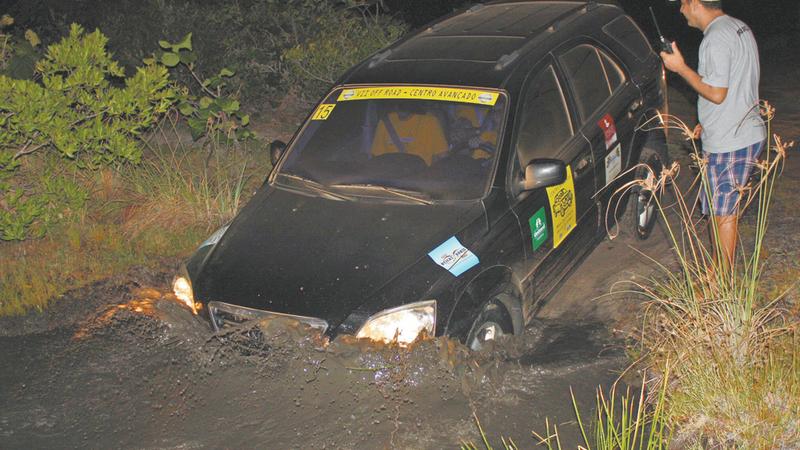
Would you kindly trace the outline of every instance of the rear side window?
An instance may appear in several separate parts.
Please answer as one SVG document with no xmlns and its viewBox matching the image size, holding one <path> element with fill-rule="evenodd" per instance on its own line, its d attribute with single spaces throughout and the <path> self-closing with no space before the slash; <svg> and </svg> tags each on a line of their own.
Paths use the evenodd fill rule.
<svg viewBox="0 0 800 450">
<path fill-rule="evenodd" d="M 605 72 L 596 49 L 589 45 L 580 45 L 563 54 L 560 59 L 573 86 L 579 111 L 583 119 L 588 118 L 611 94 Z"/>
<path fill-rule="evenodd" d="M 569 140 L 573 133 L 569 116 L 564 97 L 553 68 L 549 66 L 531 79 L 527 83 L 516 147 L 520 167 L 525 167 L 532 159 L 546 157 L 554 157 L 559 149 Z"/>
<path fill-rule="evenodd" d="M 609 56 L 605 52 L 598 50 L 601 57 L 604 69 L 607 76 L 608 82 L 611 92 L 614 92 L 618 87 L 624 83 L 625 79 L 624 73 L 618 64 Z"/>
<path fill-rule="evenodd" d="M 615 19 L 604 26 L 603 31 L 628 50 L 640 60 L 644 60 L 651 54 L 652 49 L 647 39 L 630 17 L 626 16 L 620 16 Z"/>
</svg>

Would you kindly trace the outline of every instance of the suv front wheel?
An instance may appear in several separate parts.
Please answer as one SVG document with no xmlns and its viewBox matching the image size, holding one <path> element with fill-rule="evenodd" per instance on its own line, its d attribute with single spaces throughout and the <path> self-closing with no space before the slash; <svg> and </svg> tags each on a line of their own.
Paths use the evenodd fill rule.
<svg viewBox="0 0 800 450">
<path fill-rule="evenodd" d="M 467 338 L 466 342 L 470 349 L 474 351 L 480 351 L 486 343 L 495 340 L 501 336 L 513 334 L 513 326 L 511 318 L 506 309 L 499 301 L 495 300 L 488 304 L 474 322 Z"/>
</svg>

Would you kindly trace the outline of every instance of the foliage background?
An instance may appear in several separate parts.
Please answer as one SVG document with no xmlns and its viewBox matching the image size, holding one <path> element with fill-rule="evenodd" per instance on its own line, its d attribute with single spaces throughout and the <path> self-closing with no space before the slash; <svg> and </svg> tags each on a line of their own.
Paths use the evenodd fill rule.
<svg viewBox="0 0 800 450">
<path fill-rule="evenodd" d="M 236 84 L 230 87 L 239 92 L 243 107 L 250 112 L 268 111 L 285 99 L 299 78 L 283 54 L 291 48 L 313 42 L 342 42 L 343 36 L 331 32 L 341 25 L 350 30 L 353 21 L 367 22 L 372 33 L 339 48 L 341 54 L 328 56 L 335 59 L 333 67 L 351 64 L 400 36 L 407 26 L 392 15 L 405 17 L 391 5 L 388 13 L 375 2 L 357 2 L 350 0 L 239 0 L 234 2 L 221 0 L 119 0 L 111 2 L 103 0 L 21 0 L 0 2 L 0 9 L 15 18 L 17 29 L 34 29 L 46 44 L 60 38 L 73 22 L 81 24 L 89 31 L 99 28 L 109 39 L 109 49 L 124 68 L 130 71 L 155 50 L 154 43 L 161 38 L 175 43 L 188 33 L 193 33 L 194 48 L 198 55 L 196 66 L 198 72 L 212 74 L 226 67 L 237 74 Z M 429 8 L 429 13 L 417 17 L 432 18 L 452 7 Z M 304 92 L 303 97 L 317 97 L 322 94 L 315 89 L 312 93 Z M 321 59 L 313 53 L 314 47 L 304 47 L 311 58 Z M 191 84 L 185 74 L 184 83 Z M 339 74 L 329 73 L 334 78 Z"/>
</svg>

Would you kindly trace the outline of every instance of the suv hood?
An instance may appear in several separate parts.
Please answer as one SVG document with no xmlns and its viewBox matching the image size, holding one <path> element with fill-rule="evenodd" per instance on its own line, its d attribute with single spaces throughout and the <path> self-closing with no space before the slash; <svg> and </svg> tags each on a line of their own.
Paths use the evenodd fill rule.
<svg viewBox="0 0 800 450">
<path fill-rule="evenodd" d="M 195 296 L 200 302 L 219 301 L 275 312 L 321 318 L 336 326 L 378 289 L 435 248 L 483 215 L 481 202 L 423 205 L 357 201 L 339 201 L 307 196 L 275 188 L 261 189 L 237 217 L 203 264 L 193 282 Z M 445 271 L 431 260 L 431 270 Z"/>
</svg>

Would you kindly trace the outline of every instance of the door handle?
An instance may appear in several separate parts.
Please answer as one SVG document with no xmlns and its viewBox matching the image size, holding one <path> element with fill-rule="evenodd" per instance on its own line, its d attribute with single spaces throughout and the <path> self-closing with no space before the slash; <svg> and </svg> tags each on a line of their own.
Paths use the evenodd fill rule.
<svg viewBox="0 0 800 450">
<path fill-rule="evenodd" d="M 586 156 L 578 161 L 576 165 L 574 170 L 576 177 L 582 174 L 591 167 L 591 163 L 592 159 L 591 156 Z"/>
<path fill-rule="evenodd" d="M 636 111 L 641 107 L 643 103 L 642 99 L 635 99 L 629 106 L 628 110 L 631 114 L 632 113 Z"/>
</svg>

